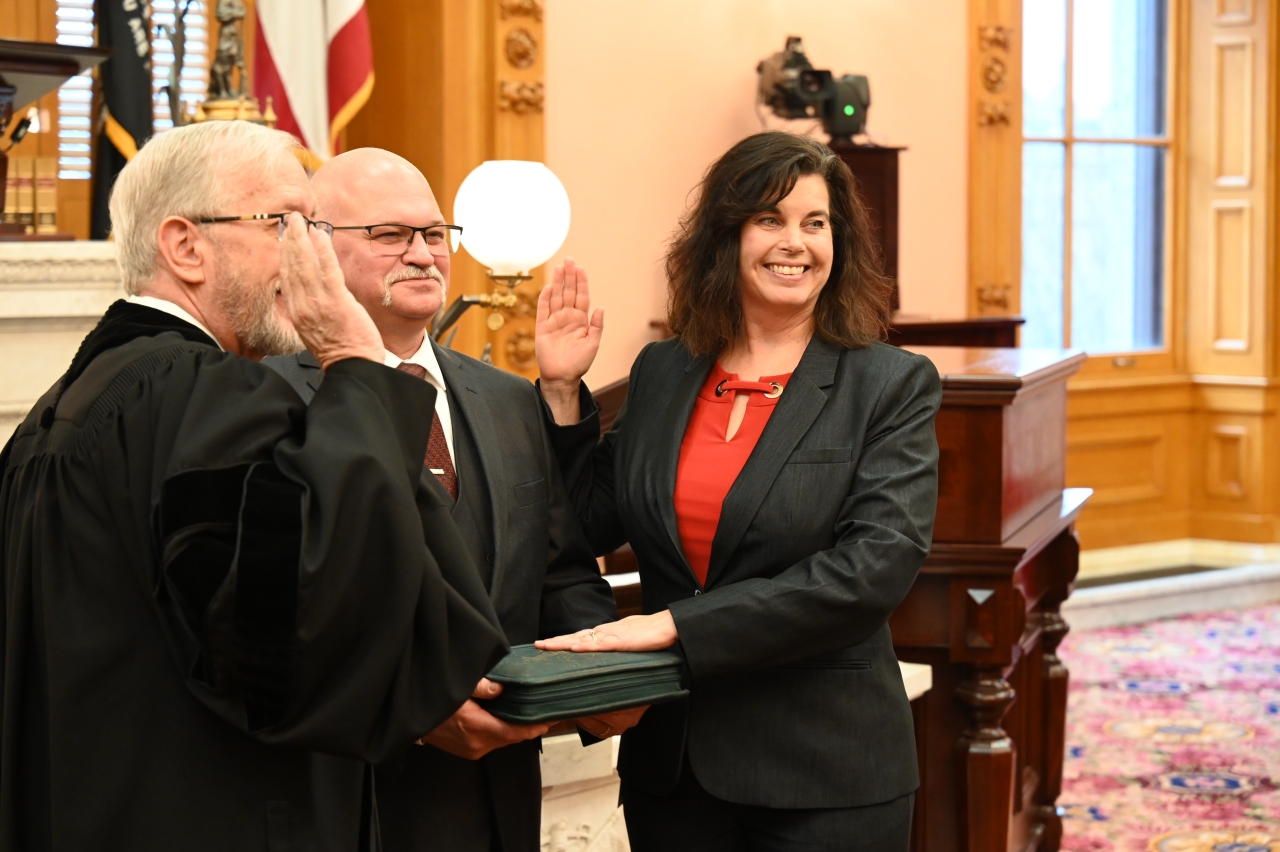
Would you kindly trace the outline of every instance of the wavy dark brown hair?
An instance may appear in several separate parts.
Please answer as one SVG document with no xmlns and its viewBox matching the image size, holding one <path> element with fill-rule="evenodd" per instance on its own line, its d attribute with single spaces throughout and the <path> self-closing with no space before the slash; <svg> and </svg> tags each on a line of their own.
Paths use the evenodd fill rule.
<svg viewBox="0 0 1280 852">
<path fill-rule="evenodd" d="M 683 218 L 670 243 L 664 264 L 668 282 L 667 324 L 690 352 L 697 355 L 718 353 L 736 341 L 745 325 L 738 281 L 740 236 L 744 225 L 756 214 L 776 208 L 804 175 L 821 175 L 828 187 L 834 252 L 830 274 L 814 308 L 814 334 L 840 347 L 860 348 L 884 337 L 893 283 L 883 275 L 878 246 L 872 237 L 867 211 L 856 193 L 852 173 L 827 146 L 808 137 L 782 132 L 765 132 L 748 137 L 735 145 L 710 167 L 698 189 L 697 200 Z"/>
</svg>

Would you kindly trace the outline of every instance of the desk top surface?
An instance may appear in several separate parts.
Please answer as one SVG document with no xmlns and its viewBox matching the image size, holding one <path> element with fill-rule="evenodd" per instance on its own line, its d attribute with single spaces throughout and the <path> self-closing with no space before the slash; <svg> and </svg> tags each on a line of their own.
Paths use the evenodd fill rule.
<svg viewBox="0 0 1280 852">
<path fill-rule="evenodd" d="M 939 370 L 944 391 L 1016 391 L 1053 380 L 1066 380 L 1082 366 L 1087 356 L 1081 350 L 1071 349 L 1004 348 L 973 348 L 913 346 L 904 348 L 929 358 Z"/>
</svg>

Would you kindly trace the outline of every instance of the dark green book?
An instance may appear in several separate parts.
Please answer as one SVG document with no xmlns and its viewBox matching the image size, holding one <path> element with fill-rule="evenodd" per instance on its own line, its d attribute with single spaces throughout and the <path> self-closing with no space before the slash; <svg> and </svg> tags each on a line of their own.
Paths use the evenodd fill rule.
<svg viewBox="0 0 1280 852">
<path fill-rule="evenodd" d="M 488 673 L 487 678 L 503 685 L 503 693 L 496 698 L 479 702 L 487 711 L 500 718 L 514 723 L 533 723 L 557 721 L 670 701 L 686 695 L 681 676 L 683 659 L 676 651 L 636 652 L 598 652 L 542 651 L 531 645 L 517 646 Z"/>
</svg>

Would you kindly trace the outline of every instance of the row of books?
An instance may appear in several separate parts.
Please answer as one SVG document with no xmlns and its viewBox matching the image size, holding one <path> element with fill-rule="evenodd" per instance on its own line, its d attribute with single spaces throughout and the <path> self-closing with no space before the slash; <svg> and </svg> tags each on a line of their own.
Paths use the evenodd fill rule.
<svg viewBox="0 0 1280 852">
<path fill-rule="evenodd" d="M 57 234 L 57 187 L 58 161 L 56 157 L 16 157 L 10 157 L 5 184 L 4 224 L 22 224 L 28 234 Z"/>
</svg>

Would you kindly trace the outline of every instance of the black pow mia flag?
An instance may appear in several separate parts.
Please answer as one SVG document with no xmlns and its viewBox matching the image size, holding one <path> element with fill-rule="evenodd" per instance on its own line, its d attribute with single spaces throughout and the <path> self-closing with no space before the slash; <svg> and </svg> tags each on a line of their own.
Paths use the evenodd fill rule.
<svg viewBox="0 0 1280 852">
<path fill-rule="evenodd" d="M 95 10 L 100 46 L 111 48 L 111 56 L 100 68 L 102 101 L 96 150 L 91 225 L 91 239 L 106 239 L 111 229 L 108 207 L 110 192 L 118 173 L 152 135 L 151 42 L 150 4 L 141 0 L 96 0 Z"/>
</svg>

